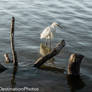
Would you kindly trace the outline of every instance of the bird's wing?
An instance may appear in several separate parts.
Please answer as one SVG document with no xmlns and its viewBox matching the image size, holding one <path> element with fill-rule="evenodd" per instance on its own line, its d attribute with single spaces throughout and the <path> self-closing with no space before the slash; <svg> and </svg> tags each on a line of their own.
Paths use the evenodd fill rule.
<svg viewBox="0 0 92 92">
<path fill-rule="evenodd" d="M 54 36 L 53 32 L 50 32 L 47 38 L 48 39 L 53 39 L 54 37 Z"/>
<path fill-rule="evenodd" d="M 41 40 L 43 38 L 44 38 L 48 37 L 51 31 L 50 32 L 50 27 L 46 27 L 40 35 Z"/>
</svg>

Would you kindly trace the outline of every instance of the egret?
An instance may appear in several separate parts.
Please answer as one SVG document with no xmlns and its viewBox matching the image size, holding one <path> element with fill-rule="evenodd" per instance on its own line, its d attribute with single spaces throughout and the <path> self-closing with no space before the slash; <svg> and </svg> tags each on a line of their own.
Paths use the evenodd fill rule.
<svg viewBox="0 0 92 92">
<path fill-rule="evenodd" d="M 48 38 L 50 41 L 50 46 L 51 44 L 51 39 L 55 38 L 54 37 L 54 35 L 56 31 L 56 26 L 60 27 L 61 29 L 62 27 L 60 25 L 55 22 L 53 22 L 50 26 L 46 27 L 40 35 L 40 39 L 46 39 L 46 45 L 47 43 Z"/>
</svg>

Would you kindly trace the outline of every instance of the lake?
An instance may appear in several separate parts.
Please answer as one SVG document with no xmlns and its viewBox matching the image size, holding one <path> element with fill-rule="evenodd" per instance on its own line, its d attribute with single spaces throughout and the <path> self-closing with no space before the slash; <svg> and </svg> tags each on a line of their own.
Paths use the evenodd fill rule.
<svg viewBox="0 0 92 92">
<path fill-rule="evenodd" d="M 10 87 L 21 88 L 25 87 L 34 88 L 39 88 L 39 92 L 92 92 L 92 40 L 92 0 L 0 0 L 0 63 L 5 66 L 8 69 L 0 74 L 0 87 Z M 44 39 L 42 44 L 40 38 L 40 33 L 48 26 L 53 22 L 56 22 L 62 26 L 63 28 L 61 29 L 57 27 L 55 37 L 52 41 L 52 48 L 54 48 L 58 42 L 64 39 L 66 43 L 66 45 L 59 55 L 53 58 L 49 61 L 46 64 L 50 66 L 54 66 L 57 68 L 64 70 L 65 71 L 60 72 L 56 71 L 44 70 L 38 69 L 33 67 L 34 62 L 41 56 L 46 52 L 44 48 L 50 49 L 49 47 L 45 47 L 45 41 Z M 81 72 L 79 82 L 77 81 L 73 82 L 68 78 L 66 74 L 68 61 L 69 58 L 72 53 L 79 53 L 85 56 L 81 64 Z M 16 67 L 13 71 L 13 67 L 12 63 L 8 64 L 7 65 L 4 61 L 4 53 L 9 53 L 10 58 L 11 57 L 10 38 L 10 25 L 12 16 L 16 17 L 15 18 L 15 46 L 17 54 L 18 60 L 18 67 L 17 72 L 16 71 Z"/>
</svg>

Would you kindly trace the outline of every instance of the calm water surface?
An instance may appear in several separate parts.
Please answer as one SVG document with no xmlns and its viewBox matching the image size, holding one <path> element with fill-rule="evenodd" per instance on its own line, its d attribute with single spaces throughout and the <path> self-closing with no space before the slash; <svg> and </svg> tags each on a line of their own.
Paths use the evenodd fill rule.
<svg viewBox="0 0 92 92">
<path fill-rule="evenodd" d="M 88 92 L 92 92 L 92 87 L 91 89 L 92 83 L 92 0 L 0 0 L 0 63 L 7 67 L 8 69 L 0 74 L 0 86 L 3 87 L 38 87 L 40 90 L 40 92 Z M 51 24 L 54 21 L 60 24 L 64 27 L 63 28 L 62 30 L 58 28 L 57 29 L 55 37 L 55 38 L 52 43 L 54 47 L 56 43 L 63 39 L 66 41 L 66 46 L 59 55 L 54 58 L 50 61 L 49 61 L 48 65 L 52 66 L 56 66 L 56 68 L 58 68 L 66 70 L 67 68 L 68 59 L 71 53 L 79 53 L 84 55 L 85 57 L 81 65 L 81 77 L 79 83 L 73 84 L 73 82 L 67 78 L 66 73 L 62 72 L 60 73 L 57 71 L 46 71 L 38 69 L 32 67 L 34 62 L 42 55 L 46 53 L 44 53 L 40 52 L 46 50 L 43 48 L 45 44 L 41 44 L 40 38 L 40 34 L 44 28 Z M 11 56 L 11 52 L 9 40 L 10 24 L 12 15 L 13 17 L 14 15 L 16 19 L 16 23 L 15 30 L 16 30 L 15 35 L 15 41 L 16 45 L 15 45 L 18 57 L 18 61 L 19 63 L 17 73 L 15 78 L 13 75 L 13 68 L 12 64 L 5 64 L 3 54 L 7 52 Z M 12 80 L 12 78 L 14 79 L 16 80 Z"/>
</svg>

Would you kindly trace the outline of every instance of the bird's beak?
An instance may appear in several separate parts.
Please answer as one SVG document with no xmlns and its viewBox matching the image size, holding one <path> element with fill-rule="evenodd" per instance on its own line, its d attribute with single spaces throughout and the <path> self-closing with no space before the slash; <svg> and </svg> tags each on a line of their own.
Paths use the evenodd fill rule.
<svg viewBox="0 0 92 92">
<path fill-rule="evenodd" d="M 58 27 L 62 29 L 64 27 L 61 27 L 58 23 L 57 25 Z"/>
<path fill-rule="evenodd" d="M 58 27 L 62 29 L 64 27 L 61 27 L 58 23 L 57 25 Z"/>
</svg>

